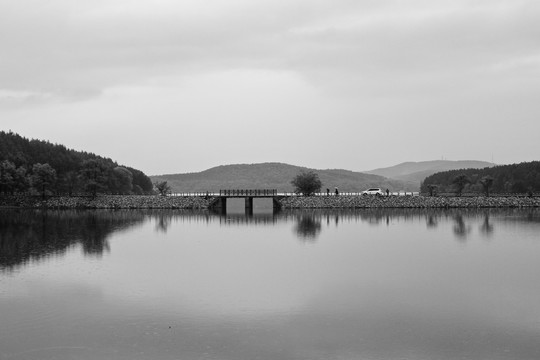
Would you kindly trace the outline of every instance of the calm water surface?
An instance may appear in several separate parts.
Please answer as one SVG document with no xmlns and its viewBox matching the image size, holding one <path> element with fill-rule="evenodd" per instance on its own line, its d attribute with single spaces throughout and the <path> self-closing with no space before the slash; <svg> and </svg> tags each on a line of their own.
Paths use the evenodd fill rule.
<svg viewBox="0 0 540 360">
<path fill-rule="evenodd" d="M 536 210 L 432 211 L 379 210 L 285 212 L 275 215 L 263 211 L 250 216 L 234 212 L 226 216 L 194 212 L 150 211 L 27 211 L 0 210 L 0 360 L 182 359 L 307 359 L 540 359 L 540 212 Z"/>
</svg>

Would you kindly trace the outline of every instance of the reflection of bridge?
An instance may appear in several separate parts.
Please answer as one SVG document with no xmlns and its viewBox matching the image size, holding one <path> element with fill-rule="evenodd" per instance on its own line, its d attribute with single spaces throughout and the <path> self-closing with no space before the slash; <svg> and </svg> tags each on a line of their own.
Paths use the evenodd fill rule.
<svg viewBox="0 0 540 360">
<path fill-rule="evenodd" d="M 224 213 L 226 212 L 227 198 L 245 198 L 245 208 L 246 214 L 253 214 L 253 198 L 271 198 L 273 203 L 273 210 L 279 210 L 281 206 L 278 200 L 284 196 L 282 195 L 278 195 L 277 190 L 273 189 L 250 189 L 246 190 L 220 190 L 218 195 L 216 195 L 215 199 L 209 204 L 209 208 Z"/>
<path fill-rule="evenodd" d="M 219 217 L 219 224 L 223 226 L 242 225 L 274 225 L 278 222 L 278 218 L 273 214 L 257 215 L 253 215 L 228 215 Z"/>
</svg>

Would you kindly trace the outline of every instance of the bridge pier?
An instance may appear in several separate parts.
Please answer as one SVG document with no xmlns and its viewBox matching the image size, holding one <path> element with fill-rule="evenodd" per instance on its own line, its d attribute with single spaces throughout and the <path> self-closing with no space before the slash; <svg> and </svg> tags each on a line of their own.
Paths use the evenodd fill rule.
<svg viewBox="0 0 540 360">
<path fill-rule="evenodd" d="M 273 208 L 274 212 L 277 212 L 281 210 L 281 205 L 276 197 L 272 197 Z"/>
<path fill-rule="evenodd" d="M 245 197 L 245 211 L 246 215 L 253 215 L 253 197 Z"/>
<path fill-rule="evenodd" d="M 212 208 L 218 211 L 223 214 L 227 213 L 226 212 L 227 198 L 225 197 L 218 197 L 214 202 L 212 205 Z"/>
</svg>

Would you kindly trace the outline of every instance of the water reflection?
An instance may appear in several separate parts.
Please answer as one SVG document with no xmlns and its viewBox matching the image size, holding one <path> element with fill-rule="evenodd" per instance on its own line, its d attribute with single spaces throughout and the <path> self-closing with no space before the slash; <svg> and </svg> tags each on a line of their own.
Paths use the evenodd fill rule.
<svg viewBox="0 0 540 360">
<path fill-rule="evenodd" d="M 482 220 L 484 225 L 481 230 L 487 234 L 493 233 L 495 227 L 491 220 L 495 217 L 509 219 L 522 222 L 540 222 L 540 213 L 538 209 L 531 208 L 526 210 L 520 209 L 321 209 L 299 210 L 284 210 L 274 213 L 245 214 L 241 213 L 222 214 L 210 212 L 180 212 L 164 213 L 152 214 L 160 221 L 156 225 L 156 231 L 165 231 L 171 224 L 172 219 L 180 217 L 185 221 L 204 221 L 209 223 L 216 222 L 223 226 L 237 225 L 260 226 L 272 226 L 283 222 L 305 223 L 308 228 L 310 222 L 327 226 L 338 227 L 343 223 L 360 222 L 375 226 L 389 226 L 394 223 L 409 222 L 425 222 L 427 228 L 436 228 L 441 224 L 449 221 L 454 223 L 454 233 L 457 237 L 464 238 L 472 231 L 471 224 Z M 299 228 L 305 227 L 300 224 Z"/>
<path fill-rule="evenodd" d="M 220 215 L 219 220 L 220 225 L 225 226 L 241 226 L 245 225 L 252 226 L 271 226 L 276 224 L 279 220 L 279 216 L 271 213 L 252 214 L 230 213 L 232 214 Z"/>
<path fill-rule="evenodd" d="M 298 238 L 304 241 L 315 241 L 317 237 L 321 231 L 321 218 L 308 213 L 304 213 L 299 215 L 295 227 L 295 232 Z"/>
<path fill-rule="evenodd" d="M 195 358 L 200 359 L 467 359 L 537 359 L 540 352 L 538 264 L 540 220 L 538 209 L 418 210 L 329 210 L 285 211 L 274 214 L 238 214 L 223 216 L 201 211 L 0 211 L 0 316 L 0 359 L 56 360 L 147 359 Z M 100 261 L 89 261 L 78 253 L 82 250 L 89 257 L 103 256 Z M 19 267 L 38 259 L 23 270 Z M 459 246 L 465 238 L 467 246 Z"/>
<path fill-rule="evenodd" d="M 32 261 L 38 261 L 54 255 L 61 255 L 76 245 L 80 245 L 84 254 L 93 257 L 99 257 L 110 250 L 108 240 L 109 235 L 137 224 L 143 221 L 144 215 L 138 212 L 112 211 L 97 210 L 93 211 L 53 211 L 31 210 L 20 211 L 8 210 L 0 210 L 0 269 L 4 271 L 13 269 Z"/>
<path fill-rule="evenodd" d="M 438 218 L 432 214 L 428 214 L 427 216 L 426 214 L 426 223 L 428 228 L 436 228 L 438 225 Z"/>
<path fill-rule="evenodd" d="M 156 220 L 155 231 L 157 232 L 161 232 L 166 233 L 171 225 L 172 223 L 173 215 L 169 213 L 165 212 L 156 215 Z"/>
<path fill-rule="evenodd" d="M 184 223 L 201 222 L 208 224 L 217 223 L 221 226 L 272 226 L 285 223 L 292 223 L 294 233 L 300 241 L 314 241 L 324 232 L 323 223 L 328 227 L 338 227 L 345 223 L 358 222 L 365 223 L 371 226 L 387 226 L 403 222 L 424 222 L 428 229 L 435 229 L 444 223 L 452 223 L 451 230 L 455 239 L 460 242 L 466 242 L 475 227 L 485 239 L 492 237 L 496 231 L 498 221 L 511 221 L 524 224 L 540 224 L 540 210 L 534 209 L 512 209 L 365 209 L 343 210 L 324 209 L 310 210 L 287 210 L 275 213 L 235 214 L 224 215 L 203 211 L 145 210 L 102 210 L 86 211 L 64 210 L 53 211 L 33 210 L 0 210 L 0 269 L 5 271 L 32 261 L 43 259 L 53 255 L 64 254 L 69 248 L 79 245 L 86 256 L 99 257 L 110 251 L 108 239 L 112 233 L 124 230 L 147 221 L 153 221 L 155 232 L 167 233 L 173 226 L 180 226 Z"/>
<path fill-rule="evenodd" d="M 484 236 L 489 238 L 489 237 L 493 236 L 494 231 L 494 227 L 490 222 L 490 217 L 489 212 L 486 212 L 484 215 L 484 220 L 481 226 L 480 225 L 480 230 L 481 232 Z"/>
<path fill-rule="evenodd" d="M 466 241 L 467 237 L 471 230 L 471 227 L 465 224 L 465 222 L 463 219 L 463 215 L 457 213 L 454 217 L 454 222 L 453 230 L 457 240 L 462 241 Z"/>
<path fill-rule="evenodd" d="M 209 222 L 217 221 L 223 226 L 241 225 L 256 226 L 271 226 L 282 223 L 294 223 L 293 231 L 301 241 L 316 240 L 324 230 L 323 224 L 327 227 L 337 227 L 346 223 L 365 223 L 371 226 L 390 226 L 394 224 L 405 222 L 425 222 L 427 229 L 437 229 L 441 224 L 452 223 L 451 230 L 454 237 L 458 242 L 466 242 L 474 228 L 478 228 L 482 235 L 487 238 L 492 237 L 497 228 L 492 219 L 511 219 L 522 222 L 540 222 L 540 213 L 538 209 L 533 208 L 528 210 L 518 209 L 322 209 L 300 210 L 285 210 L 275 213 L 253 214 L 232 214 L 222 215 L 214 213 L 204 215 Z"/>
</svg>

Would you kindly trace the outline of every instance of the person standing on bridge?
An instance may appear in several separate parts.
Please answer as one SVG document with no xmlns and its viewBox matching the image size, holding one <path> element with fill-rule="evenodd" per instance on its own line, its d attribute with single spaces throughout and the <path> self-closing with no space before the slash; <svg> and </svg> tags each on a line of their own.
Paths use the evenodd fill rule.
<svg viewBox="0 0 540 360">
<path fill-rule="evenodd" d="M 339 195 L 339 191 L 337 187 L 335 189 L 335 195 L 338 196 Z"/>
</svg>

